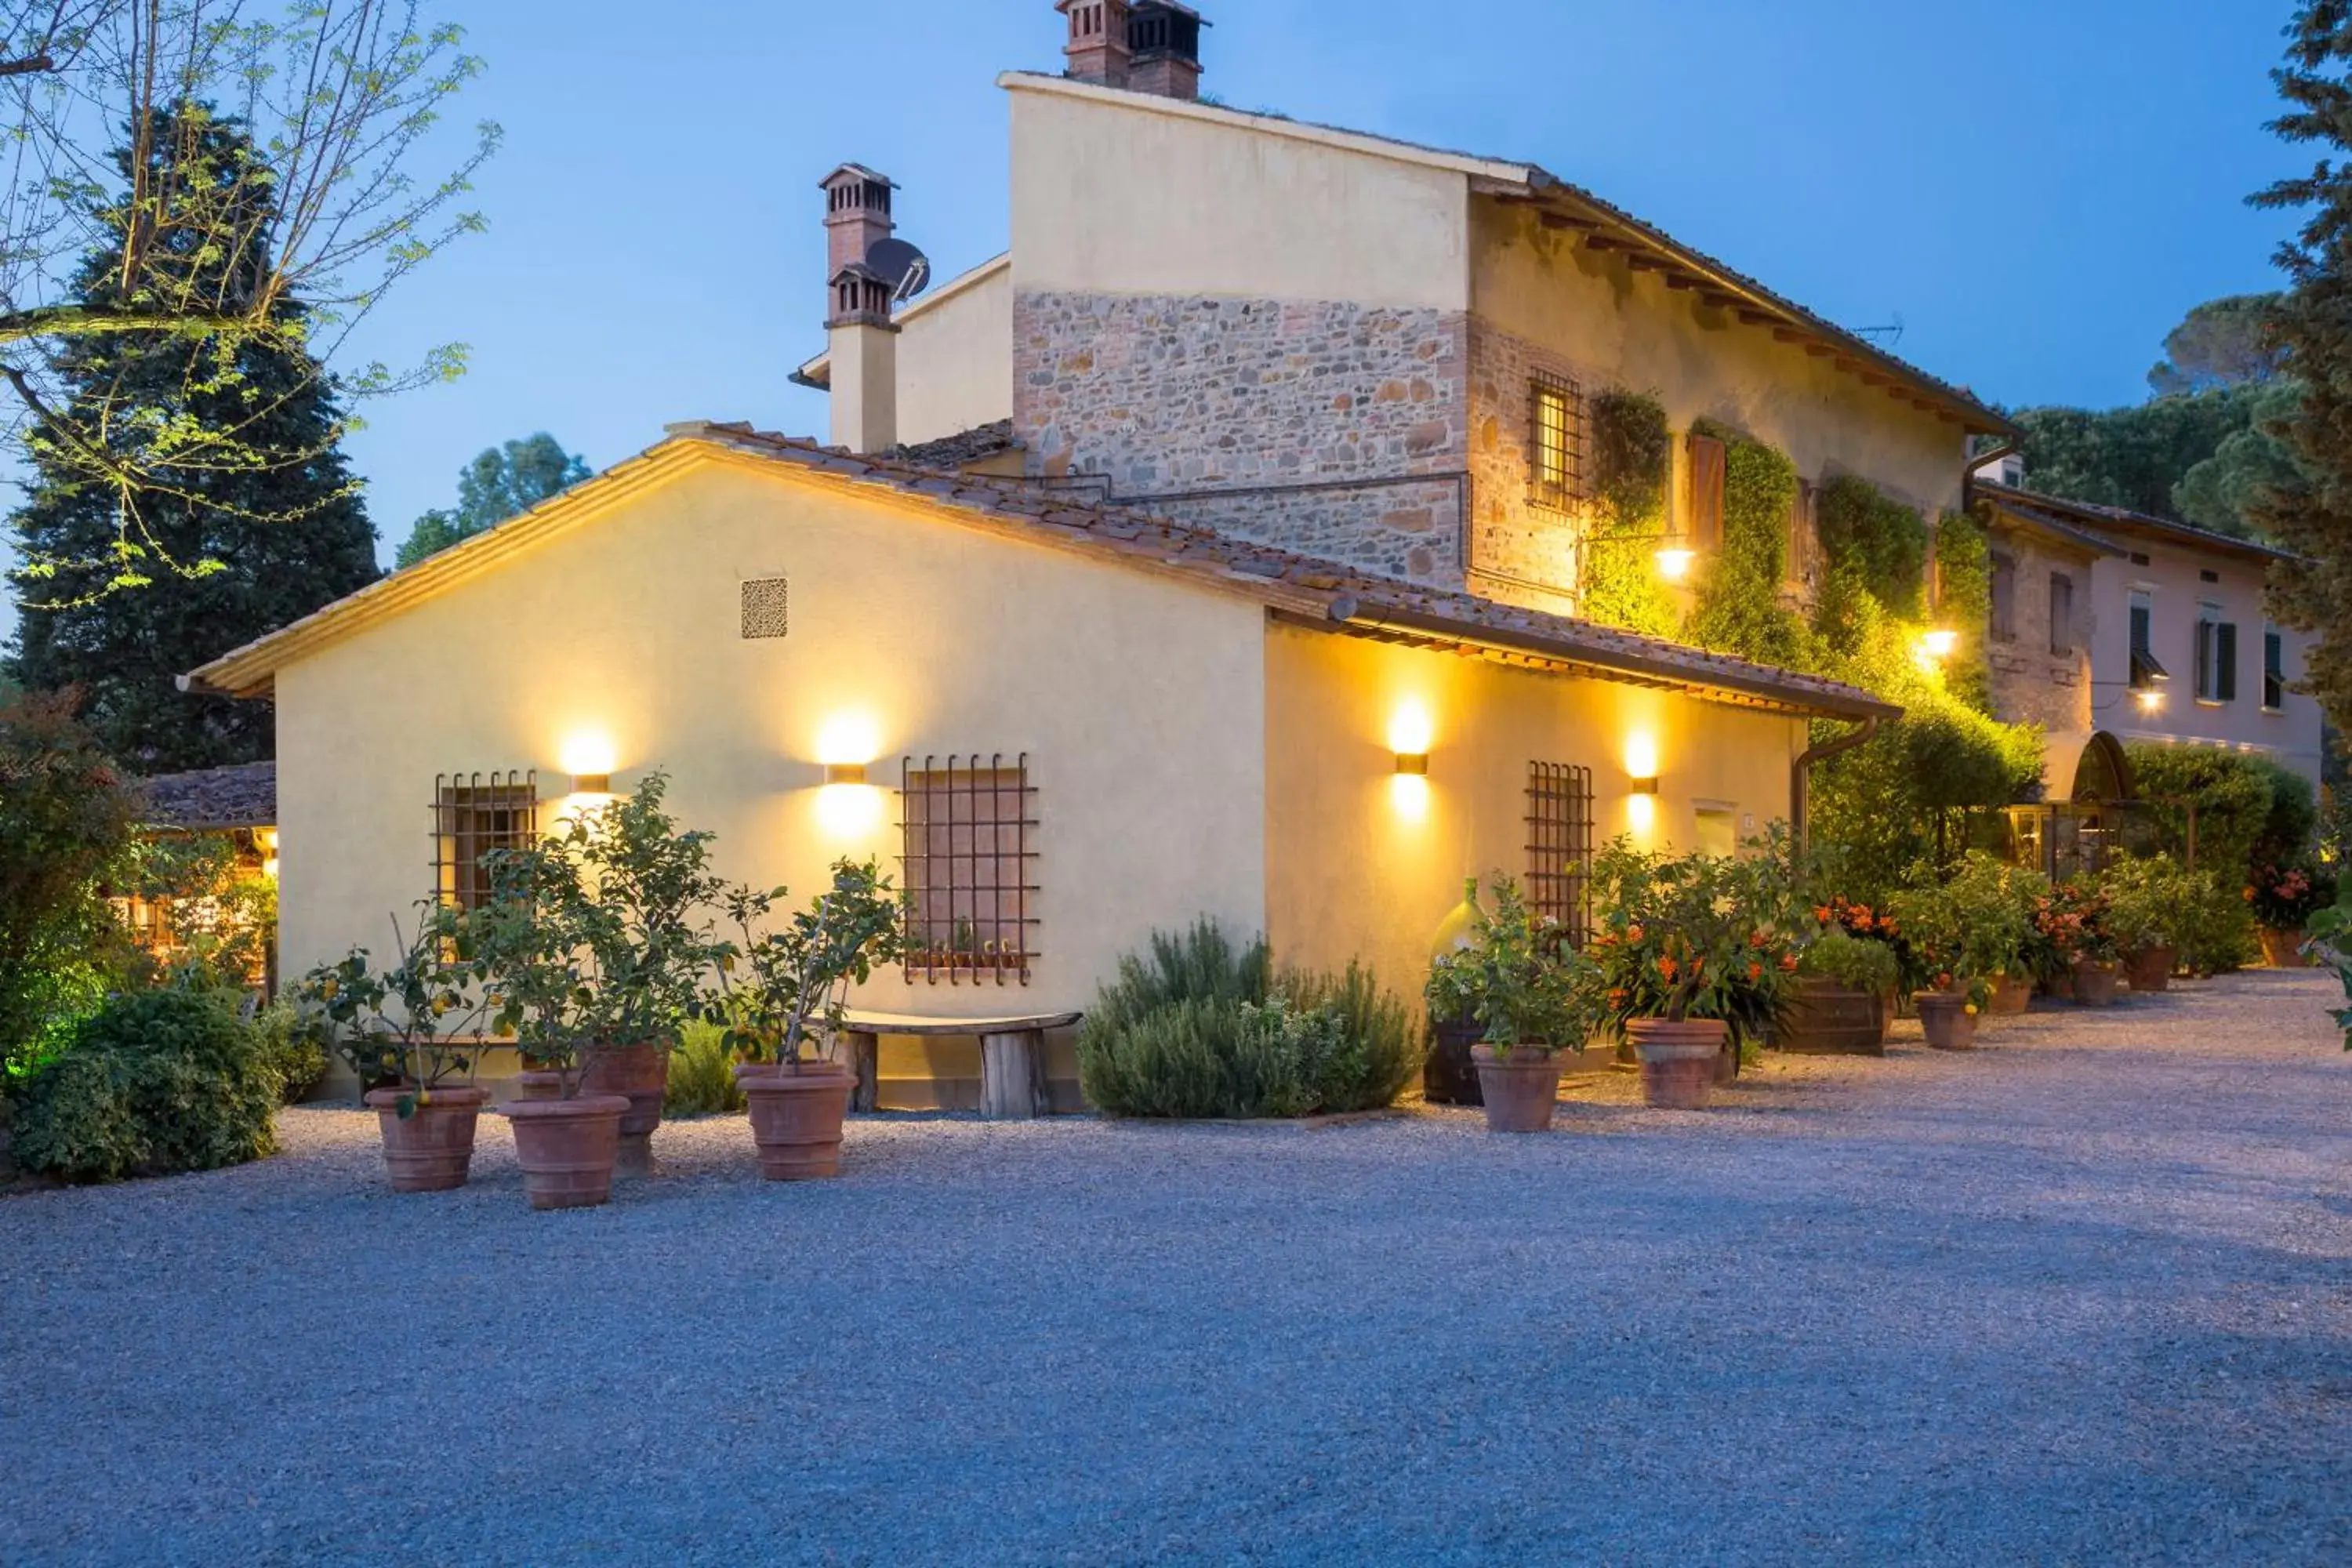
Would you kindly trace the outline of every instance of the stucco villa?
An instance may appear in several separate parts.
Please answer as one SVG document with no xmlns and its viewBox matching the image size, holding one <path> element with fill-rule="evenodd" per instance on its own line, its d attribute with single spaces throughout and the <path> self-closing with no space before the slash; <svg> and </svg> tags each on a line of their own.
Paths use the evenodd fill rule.
<svg viewBox="0 0 2352 1568">
<path fill-rule="evenodd" d="M 1063 0 L 1069 76 L 1011 74 L 1012 250 L 911 304 L 893 299 L 897 189 L 874 169 L 845 163 L 824 181 L 827 349 L 798 374 L 830 393 L 834 444 L 788 440 L 741 424 L 681 424 L 645 454 L 504 525 L 191 673 L 189 685 L 277 703 L 282 963 L 289 974 L 391 936 L 390 918 L 422 898 L 478 898 L 478 856 L 661 767 L 682 820 L 715 831 L 729 876 L 813 893 L 836 857 L 877 855 L 912 893 L 912 961 L 865 987 L 857 1006 L 938 1020 L 1083 1009 L 1122 952 L 1202 913 L 1317 966 L 1361 959 L 1410 995 L 1467 876 L 1509 872 L 1571 926 L 1586 918 L 1586 857 L 1610 836 L 1714 849 L 1801 812 L 1809 761 L 1894 710 L 1864 692 L 1580 620 L 1591 399 L 1612 387 L 1655 393 L 1674 425 L 1673 506 L 1659 544 L 1703 553 L 1721 536 L 1723 447 L 1699 427 L 1716 420 L 1789 452 L 1811 485 L 1854 473 L 1928 516 L 1966 507 L 1971 438 L 2010 433 L 1993 410 L 1533 164 L 1469 156 L 1198 102 L 1200 18 L 1179 5 Z M 898 1037 L 880 1050 L 885 1104 L 971 1104 L 979 1060 L 971 1043 Z M 1791 595 L 1802 598 L 1820 553 L 1804 494 L 1790 515 Z M 1055 1101 L 1076 1099 L 1066 1039 L 1051 1051 Z"/>
<path fill-rule="evenodd" d="M 2312 638 L 2265 619 L 2265 583 L 2271 564 L 2289 557 L 2271 546 L 2122 509 L 2068 500 L 2027 489 L 2021 465 L 2010 458 L 1986 470 L 1975 483 L 1992 536 L 1992 596 L 1985 645 L 1995 709 L 2004 719 L 2041 723 L 2048 732 L 2045 791 L 2052 800 L 2094 799 L 2107 782 L 2077 778 L 2095 735 L 2122 741 L 2216 747 L 2263 755 L 2317 782 L 2323 773 L 2324 721 L 2317 700 L 2298 690 Z"/>
</svg>

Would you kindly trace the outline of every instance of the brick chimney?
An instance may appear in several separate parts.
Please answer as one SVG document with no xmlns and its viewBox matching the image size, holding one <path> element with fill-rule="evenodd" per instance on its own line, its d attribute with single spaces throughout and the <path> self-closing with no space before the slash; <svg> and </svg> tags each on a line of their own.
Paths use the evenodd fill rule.
<svg viewBox="0 0 2352 1568">
<path fill-rule="evenodd" d="M 859 453 L 877 453 L 896 445 L 896 345 L 898 328 L 892 321 L 891 285 L 866 268 L 866 258 L 875 244 L 893 234 L 890 180 L 857 164 L 845 164 L 820 184 L 826 195 L 825 223 L 828 237 L 828 300 L 832 443 Z"/>
<path fill-rule="evenodd" d="M 1066 73 L 1072 79 L 1113 87 L 1127 87 L 1129 79 L 1131 10 L 1129 0 L 1056 0 L 1055 9 L 1068 18 L 1068 39 L 1065 50 L 1068 62 Z"/>
<path fill-rule="evenodd" d="M 1130 62 L 1127 85 L 1133 90 L 1188 100 L 1197 100 L 1202 68 L 1200 62 L 1200 29 L 1207 25 L 1195 11 L 1172 0 L 1139 0 L 1133 9 L 1129 28 Z"/>
</svg>

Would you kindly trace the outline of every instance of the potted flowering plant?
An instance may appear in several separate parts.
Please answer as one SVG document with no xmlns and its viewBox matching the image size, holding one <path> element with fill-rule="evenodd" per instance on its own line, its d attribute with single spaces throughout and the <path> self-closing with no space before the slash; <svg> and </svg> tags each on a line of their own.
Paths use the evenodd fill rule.
<svg viewBox="0 0 2352 1568">
<path fill-rule="evenodd" d="M 1552 1125 L 1561 1072 L 1557 1050 L 1580 1047 L 1603 1023 L 1599 972 L 1591 960 L 1573 950 L 1559 922 L 1535 915 L 1511 879 L 1498 876 L 1491 884 L 1492 908 L 1481 902 L 1476 879 L 1468 880 L 1465 896 L 1470 921 L 1461 945 L 1434 958 L 1425 994 L 1433 1017 L 1469 1018 L 1484 1031 L 1472 1051 L 1490 1131 L 1540 1132 Z"/>
<path fill-rule="evenodd" d="M 2273 968 L 2304 967 L 2307 962 L 2302 952 L 2312 918 L 2336 903 L 2337 889 L 2334 876 L 2315 867 L 2257 866 L 2243 896 L 2260 928 L 2260 939 L 2265 963 Z"/>
<path fill-rule="evenodd" d="M 1963 1050 L 1974 1048 L 1978 1023 L 1992 998 L 1991 984 L 1980 978 L 1959 980 L 1948 971 L 1936 975 L 1932 987 L 1916 994 L 1914 1000 L 1919 1014 L 1927 1044 L 1933 1049 Z"/>
<path fill-rule="evenodd" d="M 1595 863 L 1595 882 L 1606 913 L 1592 945 L 1603 973 L 1612 1018 L 1633 1046 L 1642 1065 L 1645 1100 L 1654 1107 L 1705 1109 L 1713 1085 L 1736 1074 L 1743 1045 L 1772 1037 L 1785 1026 L 1799 923 L 1784 834 L 1778 828 L 1746 858 L 1640 852 L 1621 837 Z"/>
<path fill-rule="evenodd" d="M 2095 884 L 2076 880 L 2063 887 L 2042 903 L 2039 917 L 2071 972 L 2073 998 L 2081 1005 L 2103 1007 L 2115 1005 L 2121 975 L 2120 947 L 2109 922 L 2109 906 L 2105 896 Z"/>
<path fill-rule="evenodd" d="M 2126 978 L 2135 994 L 2165 991 L 2180 959 L 2179 938 L 2187 913 L 2199 895 L 2194 880 L 2168 857 L 2118 858 L 2100 874 L 2098 885 L 2107 902 L 2105 921 L 2122 956 Z"/>
<path fill-rule="evenodd" d="M 499 1034 L 512 1037 L 539 1071 L 525 1075 L 526 1099 L 507 1107 L 534 1208 L 585 1206 L 607 1202 L 614 1169 L 643 1174 L 650 1166 L 650 1137 L 661 1120 L 669 1060 L 700 1008 L 702 979 L 724 949 L 710 931 L 710 909 L 725 887 L 707 868 L 711 834 L 680 831 L 662 808 L 667 777 L 655 772 L 631 795 L 576 816 L 534 847 L 486 856 L 492 897 L 469 917 Z"/>
<path fill-rule="evenodd" d="M 2037 935 L 2032 916 L 2040 900 L 2049 893 L 2049 883 L 2039 874 L 2007 866 L 1979 851 L 1972 851 L 1948 880 L 1915 887 L 1899 893 L 1889 904 L 1935 983 L 1919 995 L 1958 995 L 1975 991 L 1974 981 L 1985 982 L 1979 1013 L 2021 1012 L 2031 997 L 2031 959 Z"/>
<path fill-rule="evenodd" d="M 846 1111 L 856 1079 L 851 1068 L 819 1053 L 813 1027 L 838 1037 L 851 984 L 866 983 L 876 964 L 895 962 L 902 950 L 900 904 L 877 862 L 837 861 L 829 890 L 777 928 L 768 924 L 788 890 L 731 889 L 725 898 L 728 917 L 742 935 L 719 956 L 719 994 L 707 1016 L 725 1028 L 721 1044 L 740 1059 L 735 1074 L 747 1097 L 762 1175 L 769 1180 L 803 1180 L 837 1175 Z"/>
<path fill-rule="evenodd" d="M 1793 992 L 1786 1026 L 1775 1041 L 1780 1048 L 1801 1053 L 1883 1055 L 1890 1014 L 1887 999 L 1900 983 L 1900 963 L 1893 948 L 1884 942 L 1855 936 L 1843 924 L 1832 924 L 1811 940 L 1798 954 Z"/>
<path fill-rule="evenodd" d="M 355 949 L 340 963 L 316 968 L 292 987 L 298 1028 L 346 1061 L 367 1087 L 364 1102 L 376 1111 L 392 1188 L 395 1193 L 445 1192 L 466 1184 L 481 1108 L 490 1096 L 471 1081 L 478 1063 L 483 1003 L 474 988 L 479 973 L 459 911 L 430 900 L 420 905 L 412 940 L 392 921 L 401 959 L 392 969 L 375 972 L 366 949 Z"/>
</svg>

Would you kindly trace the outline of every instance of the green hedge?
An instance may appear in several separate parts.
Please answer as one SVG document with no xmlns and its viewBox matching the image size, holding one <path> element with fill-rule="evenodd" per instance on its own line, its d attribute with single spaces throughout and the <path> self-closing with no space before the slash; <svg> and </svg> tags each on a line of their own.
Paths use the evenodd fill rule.
<svg viewBox="0 0 2352 1568">
<path fill-rule="evenodd" d="M 283 1058 L 261 1031 L 239 1017 L 233 998 L 215 992 L 165 989 L 115 996 L 72 1033 L 62 1053 L 22 1080 L 15 1098 L 14 1153 L 24 1168 L 78 1182 L 116 1181 L 131 1176 L 220 1168 L 273 1152 L 272 1117 L 287 1088 Z"/>
</svg>

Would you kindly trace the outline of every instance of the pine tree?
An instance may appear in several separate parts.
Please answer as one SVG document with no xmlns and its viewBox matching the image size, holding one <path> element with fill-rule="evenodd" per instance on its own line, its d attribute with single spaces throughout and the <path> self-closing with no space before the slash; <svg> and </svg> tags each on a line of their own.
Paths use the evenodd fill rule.
<svg viewBox="0 0 2352 1568">
<path fill-rule="evenodd" d="M 374 532 L 338 443 L 345 423 L 324 373 L 297 347 L 262 335 L 215 341 L 121 335 L 76 341 L 52 365 L 73 399 L 60 418 L 28 437 L 36 471 L 27 503 L 11 519 L 21 559 L 44 564 L 10 574 L 21 617 L 11 673 L 30 690 L 82 689 L 88 727 L 127 769 L 150 773 L 265 759 L 274 752 L 274 718 L 268 705 L 182 694 L 176 677 L 375 580 Z M 65 447 L 89 428 L 117 429 L 152 452 L 183 428 L 197 433 L 163 486 L 130 493 L 109 487 Z M 237 178 L 253 154 L 239 128 L 208 121 L 197 165 L 226 190 L 241 185 L 258 205 L 268 189 Z M 259 242 L 268 214 L 234 227 L 249 237 L 241 254 L 190 262 L 219 268 L 233 295 L 243 273 L 258 279 L 269 269 Z M 94 307 L 109 304 L 121 268 L 119 249 L 88 256 L 78 276 L 79 297 Z M 107 591 L 128 575 L 146 579 L 132 591 Z M 139 527 L 126 530 L 120 509 L 136 506 Z M 213 563 L 192 574 L 170 563 Z"/>
<path fill-rule="evenodd" d="M 2279 182 L 2251 199 L 2261 207 L 2309 210 L 2303 228 L 2277 255 L 2294 287 L 2276 308 L 2273 329 L 2284 352 L 2283 374 L 2300 384 L 2301 396 L 2281 430 L 2293 450 L 2295 472 L 2264 487 L 2250 508 L 2254 524 L 2305 560 L 2274 572 L 2273 611 L 2284 624 L 2319 634 L 2310 657 L 2307 682 L 2339 727 L 2352 721 L 2352 163 L 2330 154 L 2352 153 L 2352 0 L 2307 0 L 2290 25 L 2286 64 L 2273 74 L 2289 110 L 2270 127 L 2290 143 L 2316 143 L 2324 152 L 2309 175 Z"/>
</svg>

